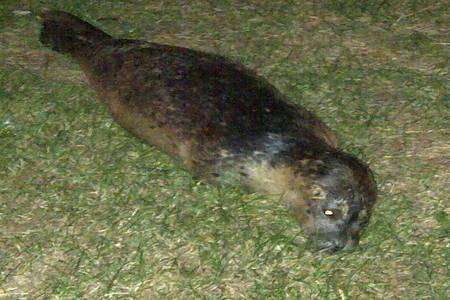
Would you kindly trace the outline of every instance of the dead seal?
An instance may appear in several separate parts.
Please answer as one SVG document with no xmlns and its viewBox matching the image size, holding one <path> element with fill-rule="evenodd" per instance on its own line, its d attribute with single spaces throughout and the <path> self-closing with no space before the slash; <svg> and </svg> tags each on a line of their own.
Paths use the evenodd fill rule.
<svg viewBox="0 0 450 300">
<path fill-rule="evenodd" d="M 68 54 L 78 62 L 101 101 L 107 106 L 114 119 L 122 126 L 136 136 L 162 150 L 181 162 L 184 167 L 204 180 L 215 184 L 238 185 L 269 196 L 282 197 L 286 203 L 320 249 L 333 251 L 358 245 L 360 231 L 368 222 L 376 197 L 376 185 L 370 169 L 356 158 L 339 150 L 334 133 L 312 113 L 293 104 L 272 85 L 247 68 L 224 57 L 190 49 L 136 40 L 116 39 L 97 28 L 73 15 L 60 11 L 46 11 L 41 14 L 42 22 L 40 42 L 56 51 Z"/>
</svg>

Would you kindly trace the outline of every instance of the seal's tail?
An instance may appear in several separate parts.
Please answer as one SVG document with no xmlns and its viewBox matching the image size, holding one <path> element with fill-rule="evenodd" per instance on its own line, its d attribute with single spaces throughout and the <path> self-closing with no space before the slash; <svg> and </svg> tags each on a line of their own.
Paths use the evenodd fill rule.
<svg viewBox="0 0 450 300">
<path fill-rule="evenodd" d="M 67 12 L 52 10 L 41 12 L 40 16 L 42 19 L 42 26 L 40 34 L 40 40 L 42 44 L 53 49 L 55 51 L 69 54 L 72 56 L 76 57 L 88 55 L 99 43 L 112 39 L 112 37 L 99 29 L 75 16 Z"/>
</svg>

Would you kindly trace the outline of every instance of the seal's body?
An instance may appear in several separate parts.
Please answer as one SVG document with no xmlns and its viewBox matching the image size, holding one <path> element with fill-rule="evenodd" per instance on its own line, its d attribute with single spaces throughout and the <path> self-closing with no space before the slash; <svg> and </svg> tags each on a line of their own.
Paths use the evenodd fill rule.
<svg viewBox="0 0 450 300">
<path fill-rule="evenodd" d="M 190 49 L 134 40 L 115 39 L 102 31 L 72 15 L 61 11 L 47 11 L 42 14 L 43 24 L 40 39 L 42 43 L 57 51 L 69 54 L 78 61 L 98 95 L 101 102 L 105 103 L 115 120 L 130 132 L 179 160 L 186 169 L 211 183 L 239 185 L 264 194 L 282 197 L 293 210 L 298 219 L 315 239 L 321 249 L 335 250 L 357 243 L 361 226 L 367 222 L 376 197 L 375 181 L 368 167 L 353 157 L 338 150 L 336 138 L 333 132 L 310 112 L 291 103 L 268 82 L 243 66 L 220 56 Z"/>
</svg>

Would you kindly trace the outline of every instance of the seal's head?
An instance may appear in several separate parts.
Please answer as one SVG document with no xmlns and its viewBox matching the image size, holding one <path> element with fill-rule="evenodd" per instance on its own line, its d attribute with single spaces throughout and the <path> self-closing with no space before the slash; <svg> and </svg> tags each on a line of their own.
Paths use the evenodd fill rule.
<svg viewBox="0 0 450 300">
<path fill-rule="evenodd" d="M 311 180 L 308 192 L 303 194 L 302 204 L 294 209 L 301 224 L 310 235 L 311 240 L 320 250 L 334 252 L 344 248 L 351 249 L 358 245 L 360 232 L 368 223 L 376 196 L 376 185 L 371 172 L 367 166 L 355 158 L 348 155 L 339 155 L 341 156 L 314 162 L 315 167 L 309 169 L 307 178 Z"/>
</svg>

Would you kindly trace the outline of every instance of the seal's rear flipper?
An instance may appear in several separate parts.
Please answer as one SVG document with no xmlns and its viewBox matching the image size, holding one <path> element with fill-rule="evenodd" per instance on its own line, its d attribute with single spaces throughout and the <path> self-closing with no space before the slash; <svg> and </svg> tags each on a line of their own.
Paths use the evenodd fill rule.
<svg viewBox="0 0 450 300">
<path fill-rule="evenodd" d="M 42 27 L 40 35 L 40 42 L 56 51 L 69 54 L 74 57 L 77 57 L 89 55 L 92 49 L 95 49 L 95 46 L 102 42 L 112 39 L 112 37 L 99 29 L 75 16 L 62 11 L 50 10 L 41 12 L 40 16 L 42 19 Z"/>
</svg>

